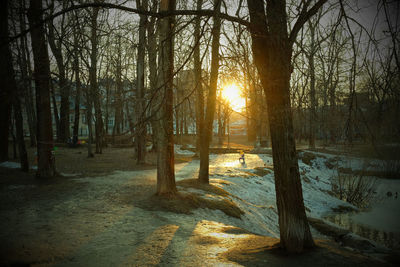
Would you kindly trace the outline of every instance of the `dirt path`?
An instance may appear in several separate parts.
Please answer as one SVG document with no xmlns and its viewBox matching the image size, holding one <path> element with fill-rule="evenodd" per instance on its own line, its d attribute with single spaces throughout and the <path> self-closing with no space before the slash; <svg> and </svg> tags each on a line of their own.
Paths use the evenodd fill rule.
<svg viewBox="0 0 400 267">
<path fill-rule="evenodd" d="M 383 264 L 328 242 L 319 243 L 319 248 L 298 256 L 288 256 L 281 253 L 276 247 L 278 240 L 272 237 L 256 235 L 231 225 L 228 218 L 222 224 L 204 210 L 189 215 L 147 210 L 140 207 L 141 202 L 151 197 L 155 190 L 155 170 L 129 171 L 117 171 L 109 175 L 89 177 L 66 177 L 50 181 L 37 181 L 30 175 L 25 175 L 15 170 L 0 168 L 1 185 L 0 190 L 0 238 L 1 242 L 0 265 L 11 266 L 15 264 L 38 266 L 219 266 L 280 266 L 284 265 L 301 266 L 351 266 L 375 266 Z M 199 161 L 192 162 L 176 165 L 177 179 L 192 178 L 196 176 Z M 225 163 L 220 160 L 217 165 L 212 163 L 213 172 L 217 172 L 224 168 L 231 168 L 230 160 Z"/>
</svg>

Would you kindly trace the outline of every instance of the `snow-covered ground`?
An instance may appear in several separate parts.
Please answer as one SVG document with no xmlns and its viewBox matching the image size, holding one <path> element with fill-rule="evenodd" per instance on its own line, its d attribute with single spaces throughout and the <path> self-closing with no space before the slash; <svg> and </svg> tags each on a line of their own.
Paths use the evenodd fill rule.
<svg viewBox="0 0 400 267">
<path fill-rule="evenodd" d="M 239 227 L 254 233 L 274 237 L 279 237 L 278 217 L 277 213 L 273 172 L 272 167 L 273 163 L 272 156 L 265 154 L 246 154 L 246 164 L 239 163 L 239 154 L 211 154 L 210 159 L 210 183 L 223 189 L 230 194 L 226 196 L 214 195 L 208 192 L 197 189 L 179 186 L 177 190 L 199 193 L 208 198 L 225 198 L 235 203 L 244 213 L 240 219 L 230 217 L 219 210 L 197 209 L 191 218 L 173 213 L 159 212 L 165 217 L 174 222 L 178 217 L 182 220 L 193 220 L 197 218 L 218 222 Z M 314 153 L 318 156 L 308 165 L 299 159 L 299 165 L 305 206 L 308 216 L 321 219 L 332 213 L 334 208 L 347 207 L 357 210 L 357 208 L 348 203 L 333 197 L 331 191 L 332 187 L 331 180 L 337 173 L 335 168 L 331 169 L 327 167 L 326 162 L 338 156 L 321 153 Z M 385 201 L 377 202 L 369 212 L 364 212 L 354 215 L 354 220 L 382 230 L 400 232 L 399 226 L 400 218 L 400 198 L 384 198 L 387 191 L 400 192 L 400 180 L 387 180 L 381 179 L 378 184 L 377 195 Z M 78 181 L 101 185 L 108 184 L 113 186 L 127 184 L 134 177 L 143 177 L 154 182 L 155 176 L 155 170 L 125 172 L 119 171 L 110 175 L 94 178 L 72 178 Z M 199 160 L 193 160 L 189 162 L 176 165 L 176 181 L 198 177 Z M 348 168 L 355 170 L 362 169 L 366 164 L 363 159 L 346 157 L 337 159 L 337 167 Z M 175 146 L 175 153 L 190 156 L 195 154 L 190 151 L 181 149 L 181 146 Z M 8 162 L 0 163 L 0 167 L 18 168 L 19 164 Z M 368 162 L 369 168 L 381 166 L 382 162 L 374 160 Z M 314 237 L 318 237 L 318 233 L 313 230 Z M 260 174 L 259 169 L 265 171 Z"/>
</svg>

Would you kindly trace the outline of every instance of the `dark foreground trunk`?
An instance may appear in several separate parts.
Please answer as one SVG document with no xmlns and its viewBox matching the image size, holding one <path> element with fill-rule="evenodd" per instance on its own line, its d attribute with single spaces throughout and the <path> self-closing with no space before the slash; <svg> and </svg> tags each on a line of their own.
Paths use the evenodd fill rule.
<svg viewBox="0 0 400 267">
<path fill-rule="evenodd" d="M 9 68 L 7 60 L 0 60 L 0 77 L 2 77 L 0 80 L 0 162 L 8 160 L 8 148 L 9 128 L 11 113 L 11 93 L 10 81 L 11 75 L 9 72 Z M 8 41 L 8 2 L 9 1 L 5 0 L 0 2 L 0 49 L 1 55 L 7 54 L 9 49 L 7 39 Z"/>
<path fill-rule="evenodd" d="M 38 153 L 38 164 L 37 177 L 52 177 L 56 175 L 54 154 L 53 151 L 53 136 L 50 105 L 50 74 L 49 59 L 43 24 L 37 25 L 42 19 L 42 2 L 40 1 L 31 0 L 28 12 L 28 16 L 31 32 L 32 47 L 34 62 L 34 75 L 36 91 L 37 125 Z"/>
<path fill-rule="evenodd" d="M 174 48 L 173 32 L 175 21 L 174 15 L 161 20 L 160 25 L 160 48 L 161 50 L 159 63 L 161 67 L 161 70 L 159 75 L 161 84 L 164 84 L 161 88 L 161 94 L 163 94 L 160 103 L 161 107 L 158 113 L 159 123 L 157 138 L 157 195 L 168 196 L 174 195 L 177 193 L 174 170 L 174 147 L 173 124 L 173 69 L 174 65 L 173 58 L 173 46 Z M 161 0 L 160 5 L 160 11 L 171 11 L 175 10 L 175 0 Z"/>
<path fill-rule="evenodd" d="M 300 252 L 306 247 L 314 246 L 304 207 L 303 198 L 293 131 L 289 89 L 291 72 L 291 55 L 292 51 L 287 32 L 285 2 L 271 2 L 267 7 L 267 17 L 265 16 L 264 1 L 258 0 L 248 0 L 251 22 L 251 28 L 253 56 L 266 97 L 272 146 L 274 167 L 275 184 L 279 221 L 281 246 L 290 252 Z"/>
<path fill-rule="evenodd" d="M 216 94 L 218 78 L 219 64 L 220 31 L 221 23 L 219 15 L 218 15 L 220 10 L 221 2 L 220 0 L 215 0 L 214 3 L 214 21 L 212 33 L 212 52 L 210 80 L 209 92 L 208 94 L 206 112 L 203 131 L 201 135 L 200 154 L 200 160 L 199 181 L 203 183 L 209 183 L 209 147 L 212 139 L 214 115 L 216 110 Z"/>
</svg>

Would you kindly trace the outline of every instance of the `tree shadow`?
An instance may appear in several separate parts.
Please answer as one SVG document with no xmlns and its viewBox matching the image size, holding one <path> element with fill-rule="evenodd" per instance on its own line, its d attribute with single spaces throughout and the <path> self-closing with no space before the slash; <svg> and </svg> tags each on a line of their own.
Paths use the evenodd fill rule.
<svg viewBox="0 0 400 267">
<path fill-rule="evenodd" d="M 302 253 L 292 254 L 281 248 L 279 239 L 270 237 L 254 235 L 249 235 L 248 237 L 237 242 L 235 247 L 226 252 L 224 256 L 229 260 L 240 264 L 244 266 L 387 266 L 387 264 L 358 253 L 339 246 L 338 244 L 328 240 L 317 240 L 315 248 L 309 249 L 305 249 Z"/>
</svg>

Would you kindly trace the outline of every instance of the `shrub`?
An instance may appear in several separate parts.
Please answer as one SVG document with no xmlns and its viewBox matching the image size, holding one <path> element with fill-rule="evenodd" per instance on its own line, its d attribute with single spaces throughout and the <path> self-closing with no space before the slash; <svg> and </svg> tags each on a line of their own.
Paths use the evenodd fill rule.
<svg viewBox="0 0 400 267">
<path fill-rule="evenodd" d="M 374 195 L 376 184 L 376 178 L 367 177 L 361 173 L 359 175 L 345 174 L 337 170 L 337 175 L 331 180 L 333 193 L 340 199 L 352 204 L 358 207 L 362 208 L 368 206 L 369 202 L 370 202 Z"/>
</svg>

